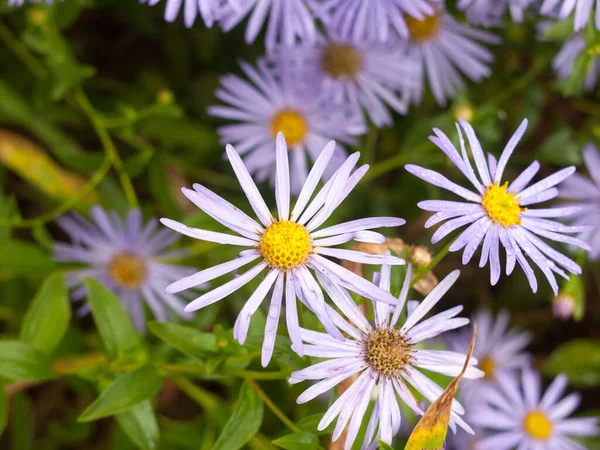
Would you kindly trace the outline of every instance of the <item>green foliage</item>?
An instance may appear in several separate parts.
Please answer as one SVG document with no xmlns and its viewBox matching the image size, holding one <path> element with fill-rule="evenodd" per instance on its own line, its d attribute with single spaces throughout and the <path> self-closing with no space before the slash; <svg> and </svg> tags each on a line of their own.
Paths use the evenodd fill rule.
<svg viewBox="0 0 600 450">
<path fill-rule="evenodd" d="M 555 376 L 561 373 L 565 373 L 569 379 L 570 384 L 576 387 L 594 387 L 600 385 L 600 340 L 594 339 L 576 339 L 562 345 L 550 354 L 543 367 L 544 372 L 550 376 Z"/>
<path fill-rule="evenodd" d="M 157 448 L 159 440 L 159 430 L 157 421 L 152 404 L 148 399 L 135 405 L 127 410 L 116 415 L 116 419 L 121 429 L 138 448 L 142 450 L 151 450 Z"/>
<path fill-rule="evenodd" d="M 0 384 L 0 437 L 1 437 L 6 427 L 8 420 L 8 400 L 5 392 L 2 386 Z"/>
<path fill-rule="evenodd" d="M 187 355 L 202 360 L 218 351 L 217 342 L 217 338 L 214 334 L 201 332 L 194 328 L 187 326 L 168 323 L 151 322 L 148 325 L 149 330 L 160 339 Z"/>
<path fill-rule="evenodd" d="M 43 276 L 51 271 L 55 266 L 50 257 L 33 244 L 19 240 L 5 240 L 0 242 L 0 271 L 5 277 L 10 276 L 23 276 L 35 278 Z"/>
<path fill-rule="evenodd" d="M 54 375 L 51 370 L 50 360 L 47 355 L 38 350 L 31 344 L 26 342 L 12 341 L 0 341 L 0 372 L 0 376 L 12 380 L 37 381 L 45 380 L 50 378 Z"/>
<path fill-rule="evenodd" d="M 305 432 L 298 433 L 294 433 L 281 437 L 271 442 L 281 448 L 288 450 L 315 450 L 319 448 L 319 440 L 317 436 L 311 433 Z"/>
</svg>

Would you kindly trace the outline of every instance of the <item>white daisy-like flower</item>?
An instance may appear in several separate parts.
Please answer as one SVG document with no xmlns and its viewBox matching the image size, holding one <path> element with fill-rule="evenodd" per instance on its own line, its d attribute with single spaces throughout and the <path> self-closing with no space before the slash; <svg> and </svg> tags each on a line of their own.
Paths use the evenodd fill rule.
<svg viewBox="0 0 600 450">
<path fill-rule="evenodd" d="M 486 429 L 484 437 L 479 439 L 475 447 L 476 450 L 511 450 L 517 448 L 521 450 L 585 450 L 584 446 L 571 439 L 572 436 L 595 436 L 598 432 L 598 418 L 568 418 L 580 404 L 580 396 L 575 392 L 561 399 L 568 382 L 565 375 L 558 375 L 542 396 L 540 375 L 531 369 L 523 369 L 521 376 L 502 375 L 498 381 L 496 389 L 488 394 L 486 404 L 469 411 L 468 418 L 474 424 Z"/>
<path fill-rule="evenodd" d="M 509 11 L 513 21 L 518 23 L 523 22 L 525 11 L 538 0 L 458 0 L 457 7 L 461 10 L 466 12 L 469 22 L 473 24 L 486 26 L 501 25 L 503 17 L 507 10 Z"/>
<path fill-rule="evenodd" d="M 257 70 L 242 62 L 241 67 L 251 82 L 230 74 L 221 78 L 221 86 L 214 94 L 227 105 L 208 107 L 208 114 L 239 123 L 219 127 L 218 131 L 223 144 L 231 143 L 244 158 L 246 167 L 259 183 L 268 179 L 275 185 L 275 165 L 276 159 L 275 144 L 277 132 L 283 132 L 290 150 L 291 169 L 291 189 L 294 196 L 299 193 L 308 175 L 308 159 L 315 161 L 329 140 L 333 139 L 352 145 L 356 143 L 353 137 L 367 132 L 363 119 L 347 106 L 337 106 L 327 101 L 314 89 L 307 90 L 298 85 L 289 65 L 283 64 L 278 66 L 277 80 L 267 66 L 267 61 L 259 61 Z M 325 178 L 329 178 L 347 156 L 343 147 L 337 146 L 333 161 L 324 173 Z"/>
<path fill-rule="evenodd" d="M 73 289 L 71 296 L 74 301 L 82 301 L 86 295 L 86 290 L 82 282 L 83 277 L 95 278 L 110 289 L 118 296 L 126 310 L 130 313 L 137 328 L 143 331 L 145 324 L 144 302 L 148 305 L 157 320 L 166 321 L 170 318 L 165 306 L 184 318 L 189 319 L 194 315 L 184 311 L 185 303 L 178 297 L 164 292 L 165 288 L 172 282 L 193 272 L 190 268 L 166 263 L 166 260 L 184 256 L 188 253 L 183 250 L 167 250 L 169 246 L 179 238 L 177 234 L 165 229 L 157 231 L 158 220 L 153 219 L 143 226 L 141 212 L 136 209 L 129 212 L 124 222 L 115 211 L 109 215 L 101 206 L 95 206 L 89 211 L 94 224 L 77 214 L 60 217 L 57 222 L 71 238 L 72 244 L 56 243 L 53 256 L 56 261 L 86 264 L 90 267 L 68 271 L 66 275 L 68 288 Z M 89 312 L 89 305 L 85 304 L 78 310 L 81 315 Z"/>
<path fill-rule="evenodd" d="M 593 15 L 592 11 L 595 4 L 595 27 L 600 30 L 600 0 L 546 0 L 541 4 L 540 13 L 546 15 L 557 15 L 560 20 L 564 20 L 574 12 L 575 13 L 574 22 L 574 27 L 575 31 L 579 31 L 584 28 Z"/>
<path fill-rule="evenodd" d="M 342 340 L 337 340 L 323 333 L 302 329 L 302 339 L 307 343 L 304 354 L 326 360 L 291 374 L 290 384 L 312 379 L 318 381 L 300 395 L 296 402 L 304 403 L 331 389 L 352 376 L 359 376 L 344 393 L 332 404 L 319 423 L 318 429 L 323 430 L 337 418 L 337 423 L 332 437 L 333 441 L 337 440 L 348 424 L 345 445 L 346 450 L 351 448 L 360 428 L 372 396 L 376 392 L 377 398 L 368 426 L 362 448 L 371 448 L 373 442 L 377 448 L 377 438 L 389 444 L 400 429 L 402 417 L 398 398 L 415 413 L 420 415 L 424 413 L 408 386 L 422 394 L 430 402 L 434 402 L 444 390 L 418 369 L 455 377 L 462 371 L 466 358 L 466 353 L 423 349 L 426 341 L 447 331 L 461 327 L 469 323 L 468 319 L 454 317 L 462 310 L 462 306 L 458 306 L 421 321 L 441 299 L 459 277 L 460 271 L 454 271 L 438 284 L 422 302 L 408 302 L 406 319 L 400 320 L 407 298 L 411 277 L 411 269 L 408 265 L 408 270 L 397 305 L 393 308 L 383 303 L 374 303 L 375 319 L 373 325 L 369 322 L 344 289 L 332 288 L 329 296 L 353 305 L 352 314 L 348 316 L 355 325 L 346 324 L 343 329 L 349 337 Z M 455 432 L 457 425 L 471 433 L 471 429 L 458 415 L 464 413 L 464 408 L 455 400 L 452 406 L 450 425 Z M 390 290 L 390 267 L 384 265 L 380 274 L 375 280 L 383 290 Z M 472 358 L 465 374 L 465 378 L 477 378 L 483 376 L 483 372 L 472 366 L 478 362 Z"/>
<path fill-rule="evenodd" d="M 415 65 L 418 71 L 417 82 L 411 91 L 412 102 L 419 105 L 422 101 L 426 77 L 431 90 L 438 104 L 445 105 L 447 100 L 454 97 L 456 90 L 465 88 L 461 72 L 472 81 L 478 82 L 487 77 L 491 74 L 490 66 L 494 58 L 492 53 L 480 43 L 496 44 L 500 42 L 499 38 L 491 33 L 458 23 L 455 19 L 440 6 L 436 8 L 433 14 L 421 20 L 410 17 L 405 18 L 410 32 L 410 38 L 399 43 L 400 49 Z"/>
<path fill-rule="evenodd" d="M 528 185 L 541 167 L 536 160 L 512 182 L 502 182 L 503 174 L 511 155 L 526 130 L 527 124 L 526 118 L 509 141 L 498 161 L 489 153 L 487 159 L 471 125 L 463 120 L 459 122 L 466 134 L 475 163 L 477 174 L 473 168 L 466 149 L 461 128 L 456 124 L 461 148 L 460 154 L 446 135 L 438 129 L 433 130 L 436 135 L 429 139 L 444 152 L 475 188 L 475 192 L 465 189 L 436 172 L 414 165 L 407 165 L 406 169 L 414 175 L 434 185 L 450 191 L 469 202 L 434 200 L 419 202 L 419 208 L 436 213 L 425 224 L 426 229 L 445 220 L 449 220 L 432 235 L 432 243 L 436 243 L 452 232 L 464 226 L 469 225 L 450 247 L 450 251 L 464 250 L 462 262 L 467 264 L 483 241 L 480 268 L 490 262 L 491 284 L 495 286 L 500 276 L 501 270 L 499 244 L 506 250 L 506 274 L 511 274 L 517 261 L 525 273 L 533 292 L 537 291 L 537 281 L 533 270 L 525 255 L 529 256 L 544 274 L 556 295 L 559 289 L 553 272 L 567 279 L 567 275 L 561 267 L 574 274 L 581 274 L 581 268 L 572 260 L 546 244 L 539 236 L 558 242 L 570 244 L 589 250 L 589 244 L 566 234 L 587 231 L 590 227 L 568 226 L 547 218 L 559 218 L 572 215 L 579 207 L 528 209 L 533 205 L 555 198 L 558 194 L 556 186 L 575 172 L 575 167 L 568 167 L 533 184 Z"/>
<path fill-rule="evenodd" d="M 222 10 L 231 2 L 235 2 L 238 0 L 166 0 L 165 19 L 169 22 L 174 22 L 177 18 L 183 6 L 184 23 L 188 28 L 193 26 L 199 14 L 207 27 L 211 27 L 220 16 Z M 138 0 L 143 4 L 147 4 L 150 6 L 154 6 L 162 0 Z"/>
<path fill-rule="evenodd" d="M 559 191 L 560 197 L 575 203 L 566 206 L 578 206 L 582 209 L 574 215 L 573 221 L 573 225 L 592 225 L 596 227 L 584 232 L 578 236 L 581 240 L 586 242 L 592 247 L 588 257 L 594 261 L 600 259 L 600 227 L 596 226 L 600 223 L 600 154 L 597 147 L 591 141 L 583 148 L 583 157 L 585 165 L 589 174 L 590 178 L 587 178 L 579 174 L 575 174 L 563 183 Z"/>
<path fill-rule="evenodd" d="M 351 174 L 358 160 L 359 153 L 351 155 L 311 201 L 315 189 L 334 152 L 335 142 L 330 142 L 316 160 L 294 207 L 290 212 L 290 171 L 287 146 L 283 136 L 280 132 L 277 138 L 277 176 L 275 189 L 278 218 L 273 217 L 241 159 L 232 146 L 227 146 L 227 156 L 258 220 L 256 221 L 228 202 L 201 185 L 195 183 L 194 190 L 183 189 L 184 195 L 203 211 L 240 236 L 191 228 L 169 219 L 161 219 L 163 224 L 181 233 L 197 239 L 237 246 L 246 247 L 234 260 L 206 269 L 176 282 L 167 288 L 167 293 L 175 293 L 230 273 L 258 260 L 257 264 L 242 274 L 194 300 L 185 309 L 194 311 L 223 299 L 265 271 L 266 275 L 244 306 L 237 318 L 234 329 L 234 337 L 241 343 L 245 343 L 251 318 L 274 285 L 265 331 L 262 356 L 263 367 L 267 365 L 272 355 L 283 297 L 285 292 L 286 322 L 293 350 L 302 355 L 303 349 L 297 311 L 296 296 L 317 315 L 327 331 L 336 339 L 344 339 L 338 328 L 343 321 L 340 315 L 325 302 L 322 290 L 309 269 L 316 271 L 322 283 L 342 286 L 370 299 L 394 304 L 398 301 L 389 293 L 328 259 L 330 257 L 367 264 L 405 264 L 403 259 L 385 255 L 372 255 L 358 251 L 332 248 L 340 244 L 354 240 L 366 242 L 385 242 L 385 237 L 369 229 L 400 226 L 406 222 L 402 219 L 386 217 L 365 218 L 327 227 L 320 228 L 368 170 L 364 165 Z M 342 299 L 332 298 L 343 314 L 348 314 L 349 307 Z"/>
<path fill-rule="evenodd" d="M 499 374 L 513 372 L 531 364 L 531 356 L 525 352 L 525 348 L 531 341 L 530 333 L 518 331 L 514 328 L 509 328 L 510 314 L 505 310 L 500 311 L 495 318 L 488 309 L 481 309 L 472 317 L 472 321 L 477 323 L 477 337 L 472 355 L 479 361 L 479 368 L 486 374 L 482 379 L 461 385 L 461 398 L 467 405 L 471 405 L 485 396 L 485 392 L 493 387 L 498 378 Z M 448 349 L 460 353 L 466 353 L 469 348 L 472 334 L 472 330 L 461 330 L 447 339 Z"/>
<path fill-rule="evenodd" d="M 552 66 L 558 78 L 562 80 L 566 80 L 570 77 L 577 59 L 581 54 L 587 50 L 588 45 L 583 35 L 578 33 L 568 38 L 556 56 L 552 59 Z M 593 57 L 586 76 L 584 80 L 584 86 L 585 90 L 590 92 L 595 88 L 600 72 L 600 58 Z"/>
<path fill-rule="evenodd" d="M 313 42 L 316 35 L 316 29 L 313 18 L 304 0 L 229 0 L 230 4 L 221 10 L 220 23 L 226 33 L 239 24 L 245 17 L 249 16 L 248 23 L 245 34 L 245 39 L 248 44 L 254 42 L 269 16 L 266 31 L 265 45 L 268 49 L 272 48 L 277 44 L 291 46 L 300 41 Z"/>
<path fill-rule="evenodd" d="M 408 110 L 409 100 L 406 94 L 408 84 L 415 81 L 417 73 L 413 65 L 402 57 L 398 50 L 392 46 L 366 42 L 356 43 L 349 39 L 341 39 L 331 34 L 318 38 L 314 45 L 297 46 L 292 49 L 283 47 L 275 50 L 268 58 L 274 62 L 275 72 L 280 65 L 291 64 L 293 73 L 298 74 L 301 83 L 319 88 L 321 96 L 339 107 L 344 107 L 349 104 L 359 115 L 363 115 L 363 109 L 377 127 L 390 126 L 393 122 L 389 108 L 400 114 L 406 114 Z"/>
<path fill-rule="evenodd" d="M 396 31 L 401 37 L 408 38 L 411 32 L 410 27 L 407 22 L 412 18 L 423 20 L 426 16 L 434 14 L 435 9 L 433 5 L 441 0 L 381 0 L 375 1 L 353 0 L 308 0 L 315 15 L 322 20 L 342 38 L 350 39 L 358 43 L 368 41 L 372 42 L 387 43 Z"/>
</svg>

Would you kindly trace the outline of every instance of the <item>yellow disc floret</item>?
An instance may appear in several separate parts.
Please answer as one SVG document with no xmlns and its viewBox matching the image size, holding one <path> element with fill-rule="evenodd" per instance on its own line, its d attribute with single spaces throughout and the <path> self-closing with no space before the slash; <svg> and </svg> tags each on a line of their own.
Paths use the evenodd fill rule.
<svg viewBox="0 0 600 450">
<path fill-rule="evenodd" d="M 278 132 L 282 132 L 289 146 L 293 146 L 303 142 L 308 130 L 308 126 L 305 119 L 301 113 L 293 109 L 283 109 L 276 113 L 271 120 L 271 131 L 274 139 L 277 136 Z"/>
<path fill-rule="evenodd" d="M 553 427 L 551 422 L 543 411 L 535 410 L 531 410 L 525 417 L 523 421 L 523 427 L 526 433 L 528 433 L 533 438 L 541 440 L 547 440 L 551 436 Z"/>
<path fill-rule="evenodd" d="M 381 328 L 372 332 L 368 338 L 366 344 L 366 359 L 372 368 L 384 376 L 391 377 L 398 376 L 410 360 L 411 354 L 410 346 L 406 342 L 398 330 Z"/>
<path fill-rule="evenodd" d="M 484 377 L 486 380 L 490 380 L 494 378 L 496 367 L 495 361 L 490 357 L 486 357 L 481 360 L 479 367 L 484 373 Z"/>
<path fill-rule="evenodd" d="M 146 265 L 143 259 L 130 253 L 121 253 L 114 256 L 108 267 L 109 274 L 112 280 L 117 286 L 121 287 L 134 289 L 139 287 L 144 281 L 146 274 Z"/>
<path fill-rule="evenodd" d="M 357 74 L 361 69 L 363 65 L 363 59 L 361 53 L 353 46 L 349 44 L 339 43 L 333 43 L 324 50 L 321 60 L 321 64 L 324 71 L 333 78 L 354 79 Z"/>
<path fill-rule="evenodd" d="M 305 227 L 297 223 L 289 221 L 280 221 L 272 224 L 264 232 L 260 241 L 259 250 L 262 255 L 271 267 L 278 268 L 283 271 L 286 271 L 304 263 L 312 251 L 312 241 L 308 232 Z"/>
<path fill-rule="evenodd" d="M 418 43 L 425 42 L 430 40 L 437 36 L 440 29 L 442 14 L 438 9 L 433 15 L 427 16 L 422 20 L 417 19 L 409 15 L 405 15 L 404 18 L 408 28 L 411 40 Z"/>
<path fill-rule="evenodd" d="M 516 198 L 513 194 L 508 192 L 508 181 L 504 185 L 500 186 L 497 184 L 490 185 L 482 199 L 482 204 L 488 215 L 494 222 L 499 223 L 506 227 L 513 225 L 521 225 L 520 213 L 526 209 L 521 208 Z"/>
</svg>

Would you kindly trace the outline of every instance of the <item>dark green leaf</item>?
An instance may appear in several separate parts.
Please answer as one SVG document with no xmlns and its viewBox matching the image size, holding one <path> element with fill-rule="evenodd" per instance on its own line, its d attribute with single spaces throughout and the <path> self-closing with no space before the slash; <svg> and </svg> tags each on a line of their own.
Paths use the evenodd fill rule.
<svg viewBox="0 0 600 450">
<path fill-rule="evenodd" d="M 156 372 L 154 368 L 150 366 L 145 366 L 121 375 L 115 379 L 112 384 L 107 387 L 93 403 L 89 405 L 83 413 L 78 417 L 78 421 L 92 421 L 122 412 L 141 402 L 152 398 L 160 389 L 162 385 L 162 380 Z"/>
<path fill-rule="evenodd" d="M 6 394 L 4 390 L 4 386 L 0 385 L 0 439 L 6 427 L 8 419 L 8 400 Z"/>
<path fill-rule="evenodd" d="M 217 338 L 214 334 L 201 332 L 193 328 L 186 326 L 168 323 L 151 322 L 148 325 L 149 330 L 160 339 L 187 355 L 195 358 L 204 359 L 209 355 L 218 351 L 217 342 Z"/>
<path fill-rule="evenodd" d="M 36 246 L 28 242 L 17 240 L 5 240 L 0 242 L 0 274 L 16 276 L 27 276 L 38 277 L 43 276 L 50 272 L 54 267 L 54 263 L 48 255 L 44 253 Z"/>
<path fill-rule="evenodd" d="M 379 450 L 395 450 L 390 445 L 381 440 L 378 440 L 379 446 Z"/>
<path fill-rule="evenodd" d="M 87 289 L 89 302 L 93 317 L 106 350 L 110 358 L 118 362 L 142 362 L 145 358 L 145 354 L 139 340 L 139 336 L 134 329 L 131 319 L 116 296 L 107 288 L 96 280 L 85 278 L 84 283 Z"/>
<path fill-rule="evenodd" d="M 233 412 L 212 450 L 237 450 L 244 446 L 259 430 L 262 422 L 263 414 L 263 404 L 262 400 L 252 385 L 250 381 L 245 381 L 242 385 L 238 399 Z"/>
<path fill-rule="evenodd" d="M 71 315 L 69 300 L 63 274 L 55 273 L 46 279 L 31 303 L 23 321 L 20 336 L 21 340 L 29 342 L 37 349 L 47 354 L 51 354 L 62 340 L 68 328 Z"/>
<path fill-rule="evenodd" d="M 34 436 L 34 410 L 30 400 L 25 393 L 19 393 L 12 399 L 11 406 L 11 423 L 10 427 L 11 443 L 11 450 L 31 450 Z"/>
<path fill-rule="evenodd" d="M 551 376 L 555 376 L 561 373 L 565 373 L 569 379 L 570 384 L 576 387 L 594 387 L 600 385 L 600 340 L 596 339 L 577 339 L 563 345 L 554 351 L 546 361 L 543 367 L 544 373 Z"/>
<path fill-rule="evenodd" d="M 295 433 L 287 435 L 272 441 L 272 443 L 284 449 L 289 450 L 311 450 L 319 448 L 319 438 L 315 435 L 311 433 L 307 432 L 302 432 L 300 433 Z"/>
<path fill-rule="evenodd" d="M 136 446 L 142 450 L 151 450 L 157 448 L 159 440 L 159 430 L 156 418 L 151 402 L 147 400 L 134 406 L 126 411 L 116 415 L 117 422 L 122 430 Z"/>
<path fill-rule="evenodd" d="M 18 380 L 35 381 L 48 379 L 53 376 L 50 363 L 48 356 L 38 350 L 31 343 L 16 341 L 4 341 L 0 343 L 0 376 L 6 378 L 13 380 Z"/>
</svg>

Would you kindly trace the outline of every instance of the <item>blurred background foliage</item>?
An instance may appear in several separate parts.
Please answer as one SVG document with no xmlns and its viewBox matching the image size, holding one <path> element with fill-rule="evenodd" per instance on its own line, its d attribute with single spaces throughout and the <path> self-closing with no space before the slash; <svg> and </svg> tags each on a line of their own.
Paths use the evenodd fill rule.
<svg viewBox="0 0 600 450">
<path fill-rule="evenodd" d="M 231 326 L 253 283 L 226 299 L 200 311 L 191 323 L 149 324 L 147 335 L 138 335 L 118 300 L 104 286 L 88 281 L 92 316 L 73 317 L 61 272 L 69 268 L 51 260 L 53 241 L 66 239 L 53 220 L 71 209 L 85 212 L 95 202 L 121 213 L 139 205 L 145 217 L 164 216 L 206 229 L 217 229 L 215 222 L 184 200 L 179 189 L 198 181 L 238 205 L 246 205 L 214 130 L 221 122 L 205 114 L 221 75 L 238 71 L 238 60 L 253 62 L 264 53 L 263 44 L 245 45 L 240 27 L 225 35 L 219 30 L 164 23 L 162 7 L 148 8 L 133 0 L 70 0 L 48 7 L 43 4 L 11 9 L 0 0 L 0 381 L 5 387 L 0 392 L 0 449 L 238 449 L 315 449 L 328 446 L 328 430 L 317 432 L 316 425 L 329 399 L 296 406 L 301 387 L 286 384 L 290 372 L 309 364 L 291 352 L 286 337 L 279 335 L 274 360 L 266 370 L 260 367 L 260 348 L 265 317 L 260 311 L 254 316 L 248 344 L 243 347 L 232 340 Z M 549 66 L 561 42 L 537 42 L 534 23 L 508 24 L 501 32 L 504 42 L 495 49 L 494 75 L 477 86 L 472 84 L 443 110 L 431 98 L 384 130 L 371 126 L 356 148 L 371 169 L 350 200 L 336 212 L 335 221 L 374 215 L 399 216 L 409 220 L 397 233 L 407 243 L 428 245 L 430 233 L 423 230 L 424 216 L 415 206 L 420 199 L 445 197 L 439 189 L 407 175 L 401 167 L 411 161 L 446 172 L 455 170 L 427 138 L 434 126 L 451 135 L 456 118 L 470 119 L 487 151 L 497 154 L 524 116 L 531 124 L 512 161 L 514 173 L 538 158 L 545 176 L 559 166 L 581 163 L 581 147 L 589 139 L 600 142 L 600 97 L 597 90 L 583 97 L 580 89 L 588 60 L 598 55 L 587 51 L 569 80 L 559 84 Z M 520 271 L 491 288 L 485 271 L 469 264 L 443 305 L 463 303 L 470 312 L 480 305 L 511 310 L 514 324 L 533 331 L 536 364 L 548 377 L 566 371 L 572 386 L 583 391 L 583 409 L 600 412 L 600 266 L 587 263 L 583 275 L 563 287 L 577 299 L 576 320 L 560 321 L 552 316 L 552 291 L 542 282 L 539 294 L 533 295 Z M 191 249 L 186 264 L 204 268 L 235 256 L 234 249 L 183 239 L 178 245 Z M 440 276 L 461 265 L 459 256 L 449 255 L 435 269 Z M 552 36 L 563 40 L 572 28 L 570 23 L 554 26 Z M 319 328 L 312 314 L 303 314 L 304 326 Z M 260 188 L 272 204 L 273 196 L 268 186 Z M 600 448 L 600 441 L 589 441 L 589 448 Z"/>
</svg>

